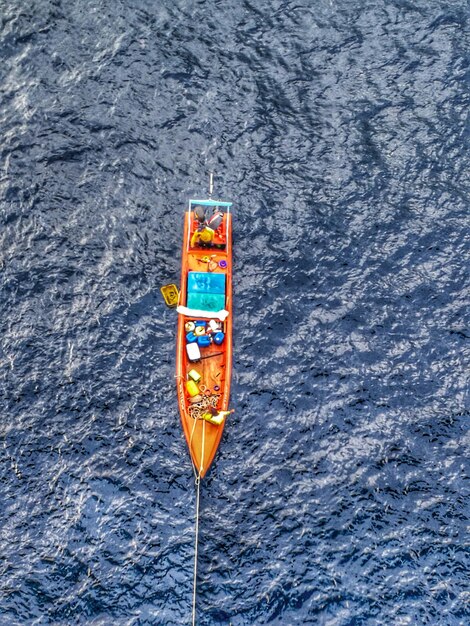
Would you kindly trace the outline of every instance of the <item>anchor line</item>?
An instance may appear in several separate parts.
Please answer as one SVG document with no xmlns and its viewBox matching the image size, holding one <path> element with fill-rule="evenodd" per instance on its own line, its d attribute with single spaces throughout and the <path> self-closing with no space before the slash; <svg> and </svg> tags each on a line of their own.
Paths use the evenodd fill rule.
<svg viewBox="0 0 470 626">
<path fill-rule="evenodd" d="M 197 579 L 198 548 L 199 520 L 200 489 L 200 485 L 201 481 L 200 475 L 198 475 L 195 480 L 196 488 L 196 509 L 195 532 L 195 539 L 194 562 L 193 590 L 192 618 L 192 626 L 196 626 L 196 601 Z"/>
</svg>

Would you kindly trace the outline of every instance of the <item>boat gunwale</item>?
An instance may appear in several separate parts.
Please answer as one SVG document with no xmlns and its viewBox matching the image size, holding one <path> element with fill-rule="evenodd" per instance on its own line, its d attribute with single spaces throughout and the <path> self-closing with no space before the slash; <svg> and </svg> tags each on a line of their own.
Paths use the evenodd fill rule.
<svg viewBox="0 0 470 626">
<path fill-rule="evenodd" d="M 224 374 L 224 384 L 220 406 L 220 410 L 228 410 L 231 383 L 232 361 L 233 348 L 232 343 L 232 243 L 231 239 L 232 231 L 232 216 L 230 210 L 232 203 L 209 199 L 203 201 L 190 199 L 188 209 L 184 215 L 184 226 L 180 291 L 180 304 L 187 301 L 187 278 L 189 271 L 189 256 L 191 252 L 189 245 L 189 239 L 191 235 L 191 220 L 192 206 L 196 203 L 208 206 L 223 206 L 228 208 L 224 216 L 226 222 L 226 248 L 221 252 L 227 260 L 226 279 L 226 290 L 225 307 L 229 314 L 225 322 L 225 333 L 226 337 L 222 360 L 225 369 Z M 225 423 L 217 426 L 204 421 L 203 428 L 204 433 L 206 427 L 218 430 L 207 459 L 204 458 L 206 450 L 202 450 L 201 463 L 199 467 L 196 453 L 192 445 L 192 434 L 194 419 L 188 414 L 186 396 L 184 388 L 185 370 L 186 361 L 184 353 L 185 349 L 185 323 L 190 317 L 180 313 L 178 319 L 176 373 L 178 393 L 178 403 L 183 429 L 193 463 L 201 478 L 207 473 L 217 452 L 224 429 Z M 183 246 L 186 241 L 186 248 Z"/>
</svg>

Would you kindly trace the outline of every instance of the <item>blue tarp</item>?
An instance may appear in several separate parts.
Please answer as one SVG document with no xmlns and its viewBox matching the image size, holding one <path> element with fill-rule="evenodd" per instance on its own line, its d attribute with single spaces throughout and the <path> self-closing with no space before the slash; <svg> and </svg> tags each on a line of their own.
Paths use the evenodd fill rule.
<svg viewBox="0 0 470 626">
<path fill-rule="evenodd" d="M 225 308 L 225 274 L 205 272 L 191 272 L 188 274 L 187 305 L 189 308 L 200 309 L 212 312 L 216 312 Z"/>
</svg>

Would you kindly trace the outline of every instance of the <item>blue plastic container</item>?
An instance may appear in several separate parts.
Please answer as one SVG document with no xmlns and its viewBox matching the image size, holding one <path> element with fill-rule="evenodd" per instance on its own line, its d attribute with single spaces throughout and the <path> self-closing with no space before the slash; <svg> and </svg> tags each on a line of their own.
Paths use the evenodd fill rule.
<svg viewBox="0 0 470 626">
<path fill-rule="evenodd" d="M 196 342 L 198 338 L 197 337 L 194 332 L 190 332 L 186 334 L 186 339 L 187 343 L 192 343 Z"/>
<path fill-rule="evenodd" d="M 225 336 L 226 335 L 222 332 L 218 332 L 213 336 L 213 340 L 216 345 L 220 345 L 223 343 Z"/>
<path fill-rule="evenodd" d="M 200 348 L 201 347 L 208 347 L 211 343 L 210 337 L 206 335 L 202 335 L 202 336 L 197 337 L 197 342 Z"/>
</svg>

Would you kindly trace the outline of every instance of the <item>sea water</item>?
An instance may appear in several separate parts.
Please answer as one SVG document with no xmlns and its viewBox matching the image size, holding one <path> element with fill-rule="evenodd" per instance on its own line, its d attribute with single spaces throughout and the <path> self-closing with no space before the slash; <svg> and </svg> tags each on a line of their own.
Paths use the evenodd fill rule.
<svg viewBox="0 0 470 626">
<path fill-rule="evenodd" d="M 4 0 L 1 6 L 0 331 L 1 426 L 0 481 L 0 625 L 174 626 L 191 623 L 196 488 L 179 419 L 175 385 L 175 312 L 165 307 L 159 286 L 179 281 L 183 215 L 188 198 L 207 195 L 209 170 L 215 172 L 215 196 L 234 202 L 234 367 L 230 415 L 216 460 L 201 487 L 197 612 L 199 625 L 272 626 L 466 626 L 470 623 L 468 534 L 469 302 L 469 145 L 468 2 L 463 0 L 237 1 Z"/>
</svg>

